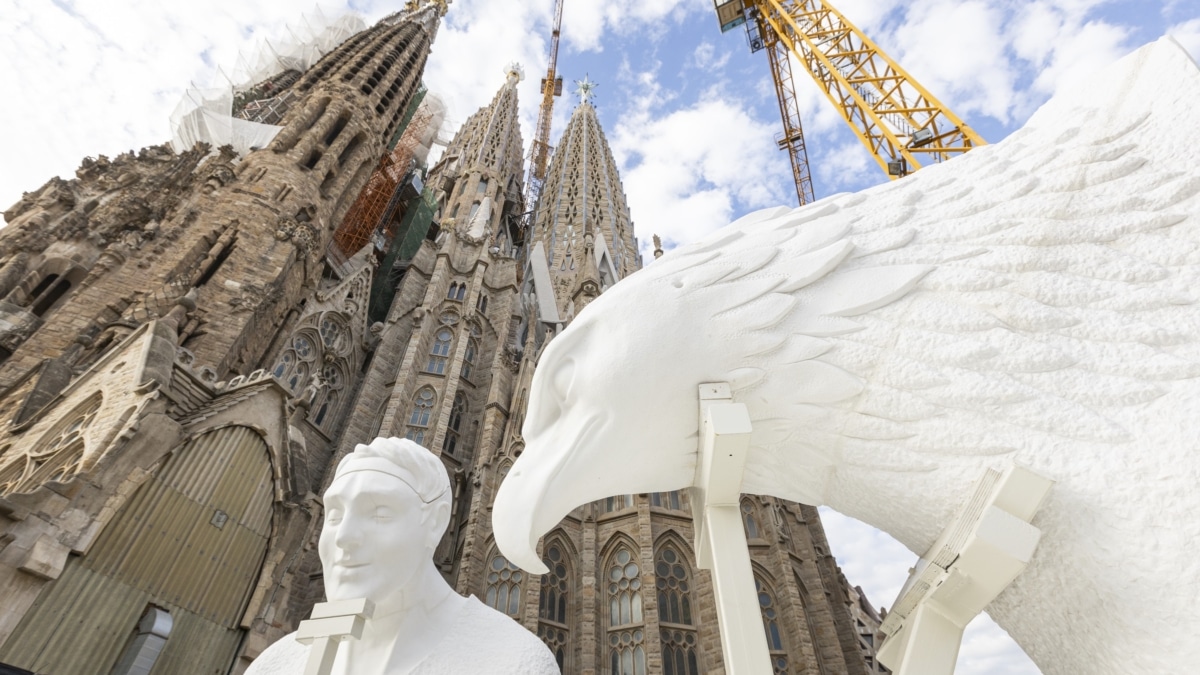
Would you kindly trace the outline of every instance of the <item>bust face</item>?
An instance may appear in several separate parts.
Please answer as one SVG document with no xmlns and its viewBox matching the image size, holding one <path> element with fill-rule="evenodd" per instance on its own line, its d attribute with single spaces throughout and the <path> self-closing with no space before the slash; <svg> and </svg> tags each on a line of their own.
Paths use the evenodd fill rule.
<svg viewBox="0 0 1200 675">
<path fill-rule="evenodd" d="M 365 597 L 380 605 L 398 591 L 403 590 L 414 577 L 421 564 L 429 560 L 432 553 L 429 548 L 431 519 L 425 517 L 425 505 L 411 488 L 396 477 L 376 471 L 354 471 L 337 478 L 326 492 L 324 498 L 325 520 L 319 541 L 319 553 L 323 568 L 327 597 L 331 601 Z"/>
</svg>

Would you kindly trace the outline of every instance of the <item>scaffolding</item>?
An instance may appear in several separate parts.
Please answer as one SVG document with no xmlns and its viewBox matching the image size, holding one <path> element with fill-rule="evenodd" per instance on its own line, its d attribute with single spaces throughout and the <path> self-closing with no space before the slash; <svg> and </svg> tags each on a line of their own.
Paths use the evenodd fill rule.
<svg viewBox="0 0 1200 675">
<path fill-rule="evenodd" d="M 392 149 L 383 155 L 366 185 L 348 211 L 334 235 L 334 244 L 340 255 L 349 258 L 370 242 L 379 231 L 383 238 L 379 243 L 383 251 L 395 235 L 398 218 L 393 218 L 401 200 L 402 185 L 413 169 L 424 161 L 444 115 L 444 105 L 435 97 L 426 95 L 426 90 L 422 87 L 410 105 L 414 110 Z M 416 186 L 416 193 L 421 193 L 421 188 Z"/>
</svg>

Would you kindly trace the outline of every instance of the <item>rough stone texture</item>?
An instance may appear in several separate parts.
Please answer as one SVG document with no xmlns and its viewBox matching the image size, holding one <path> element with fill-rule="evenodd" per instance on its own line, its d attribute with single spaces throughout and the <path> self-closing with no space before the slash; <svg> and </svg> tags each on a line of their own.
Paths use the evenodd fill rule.
<svg viewBox="0 0 1200 675">
<path fill-rule="evenodd" d="M 243 616 L 228 629 L 249 633 L 241 649 L 248 658 L 293 627 L 309 606 L 291 596 L 308 594 L 311 572 L 302 565 L 319 513 L 318 491 L 370 352 L 379 344 L 365 317 L 374 264 L 369 250 L 327 273 L 323 254 L 335 226 L 363 185 L 397 128 L 421 77 L 437 21 L 427 12 L 418 20 L 395 14 L 329 53 L 292 86 L 294 104 L 279 124 L 285 128 L 271 145 L 238 158 L 229 148 L 198 147 L 178 155 L 161 145 L 115 157 L 86 158 L 72 179 L 55 178 L 4 212 L 8 225 L 0 233 L 0 431 L 0 591 L 6 599 L 0 614 L 0 662 L 14 649 L 4 641 L 35 611 L 63 569 L 86 561 L 90 547 L 114 518 L 130 509 L 148 509 L 143 517 L 152 519 L 161 507 L 136 501 L 137 492 L 186 441 L 226 427 L 248 427 L 267 444 L 273 476 L 270 539 L 260 569 L 229 571 L 230 590 L 245 597 Z M 312 351 L 293 359 L 298 337 L 310 340 Z M 177 628 L 185 610 L 153 598 L 175 614 Z M 230 658 L 237 671 L 247 662 Z"/>
<path fill-rule="evenodd" d="M 642 266 L 615 164 L 591 104 L 579 105 L 549 170 L 537 218 L 523 228 L 523 150 L 514 80 L 465 123 L 425 182 L 439 198 L 435 229 L 403 269 L 390 310 L 380 324 L 368 325 L 366 298 L 376 273 L 373 251 L 334 261 L 325 257 L 327 243 L 392 138 L 418 82 L 433 34 L 401 13 L 352 37 L 293 82 L 281 131 L 270 145 L 239 158 L 230 148 L 197 148 L 179 155 L 160 145 L 115 157 L 86 158 L 73 179 L 53 179 L 4 213 L 9 225 L 0 234 L 0 422 L 0 470 L 0 662 L 7 639 L 53 587 L 47 580 L 82 560 L 109 523 L 137 503 L 138 492 L 187 441 L 228 426 L 251 428 L 268 446 L 273 474 L 272 535 L 260 568 L 245 578 L 245 612 L 233 628 L 244 638 L 231 666 L 237 673 L 306 616 L 324 593 L 316 550 L 321 494 L 339 458 L 380 433 L 418 437 L 445 462 L 455 493 L 455 513 L 435 559 L 457 591 L 489 600 L 489 575 L 499 559 L 492 537 L 491 505 L 500 481 L 525 446 L 521 435 L 531 382 L 542 350 L 567 321 L 619 279 Z M 699 673 L 723 673 L 710 576 L 692 563 L 687 495 L 642 494 L 581 506 L 546 539 L 565 555 L 565 616 L 552 616 L 540 606 L 551 585 L 527 574 L 513 583 L 514 619 L 552 643 L 550 631 L 563 633 L 565 673 L 609 673 L 609 636 L 637 631 L 650 673 L 662 672 L 664 628 L 694 636 Z M 756 569 L 772 588 L 783 618 L 791 673 L 862 673 L 847 604 L 815 514 L 772 500 L 751 500 L 765 538 L 751 543 Z M 664 625 L 656 591 L 656 558 L 668 545 L 681 554 L 689 580 L 692 624 Z M 608 574 L 620 550 L 638 565 L 642 619 L 611 628 Z M 550 288 L 536 286 L 531 252 L 538 241 L 549 251 Z M 61 436 L 66 450 L 32 462 L 33 452 Z M 421 391 L 432 393 L 428 417 L 413 414 Z M 539 294 L 557 309 L 558 317 L 539 314 Z M 780 512 L 788 537 L 778 534 L 768 510 Z M 801 577 L 809 595 L 794 590 Z"/>
</svg>

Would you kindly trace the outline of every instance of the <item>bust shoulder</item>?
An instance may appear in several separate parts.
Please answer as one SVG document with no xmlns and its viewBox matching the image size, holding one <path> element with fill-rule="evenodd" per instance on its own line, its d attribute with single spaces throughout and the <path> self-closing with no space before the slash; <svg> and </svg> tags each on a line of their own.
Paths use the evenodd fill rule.
<svg viewBox="0 0 1200 675">
<path fill-rule="evenodd" d="M 426 664 L 430 668 L 420 670 L 421 675 L 438 675 L 467 672 L 496 675 L 558 675 L 560 671 L 553 655 L 542 641 L 510 617 L 482 603 L 472 595 L 463 606 L 454 634 L 446 636 L 436 658 Z"/>
<path fill-rule="evenodd" d="M 309 651 L 309 647 L 296 641 L 294 632 L 286 635 L 272 644 L 259 655 L 249 666 L 243 675 L 293 675 L 304 672 L 306 665 Z"/>
</svg>

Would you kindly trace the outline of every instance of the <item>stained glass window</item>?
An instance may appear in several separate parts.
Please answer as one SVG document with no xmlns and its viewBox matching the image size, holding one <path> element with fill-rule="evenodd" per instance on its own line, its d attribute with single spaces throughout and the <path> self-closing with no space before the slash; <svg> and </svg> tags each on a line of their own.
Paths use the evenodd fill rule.
<svg viewBox="0 0 1200 675">
<path fill-rule="evenodd" d="M 517 567 L 495 551 L 489 562 L 485 600 L 486 604 L 514 618 L 519 615 L 521 590 L 521 583 L 524 573 Z"/>
<path fill-rule="evenodd" d="M 460 375 L 464 379 L 470 380 L 470 376 L 472 372 L 477 352 L 477 342 L 473 339 L 468 339 L 468 342 L 464 357 Z"/>
<path fill-rule="evenodd" d="M 438 374 L 444 374 L 453 334 L 448 328 L 441 328 L 435 335 L 435 339 L 430 354 L 426 369 L 427 372 Z"/>
<path fill-rule="evenodd" d="M 627 547 L 623 546 L 613 553 L 606 567 L 606 577 L 609 603 L 608 622 L 609 661 L 611 675 L 646 675 L 643 620 L 640 570 L 633 552 Z"/>
<path fill-rule="evenodd" d="M 774 675 L 785 675 L 788 671 L 788 660 L 782 632 L 779 625 L 779 615 L 773 592 L 756 574 L 755 583 L 769 651 L 773 669 Z"/>
<path fill-rule="evenodd" d="M 566 669 L 570 630 L 568 622 L 570 615 L 569 611 L 570 597 L 570 564 L 565 547 L 560 541 L 552 541 L 546 545 L 542 561 L 550 571 L 542 577 L 538 634 L 554 654 L 561 670 Z"/>
<path fill-rule="evenodd" d="M 741 503 L 741 508 L 747 539 L 757 539 L 761 538 L 760 532 L 755 514 L 755 509 L 753 503 L 748 499 L 743 499 Z"/>
<path fill-rule="evenodd" d="M 0 494 L 27 492 L 49 481 L 67 482 L 78 473 L 86 447 L 85 434 L 94 421 L 102 403 L 102 398 L 99 393 L 81 404 L 56 426 L 45 434 L 29 452 L 14 456 L 0 456 Z"/>
<path fill-rule="evenodd" d="M 443 453 L 454 456 L 460 444 L 462 420 L 466 410 L 466 398 L 461 392 L 456 395 L 452 405 L 450 418 L 443 444 Z"/>
<path fill-rule="evenodd" d="M 414 397 L 413 408 L 409 420 L 408 430 L 406 434 L 407 438 L 419 444 L 424 444 L 425 434 L 428 428 L 435 397 L 433 390 L 427 387 L 420 389 Z"/>
<path fill-rule="evenodd" d="M 690 594 L 691 586 L 690 569 L 682 554 L 673 546 L 668 544 L 660 548 L 656 557 L 655 572 L 663 656 L 663 675 L 699 675 L 696 634 Z"/>
</svg>

